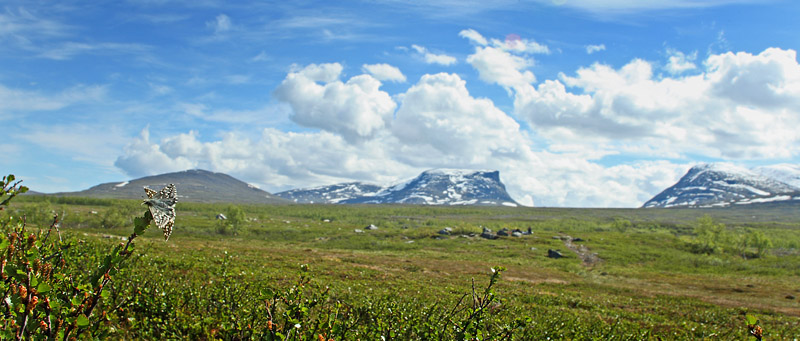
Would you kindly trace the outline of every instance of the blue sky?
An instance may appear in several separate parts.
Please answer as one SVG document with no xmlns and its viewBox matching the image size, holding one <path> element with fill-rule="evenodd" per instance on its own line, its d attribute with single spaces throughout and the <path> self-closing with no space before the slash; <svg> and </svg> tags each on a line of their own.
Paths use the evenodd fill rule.
<svg viewBox="0 0 800 341">
<path fill-rule="evenodd" d="M 410 177 L 430 168 L 498 169 L 513 198 L 529 206 L 636 207 L 673 183 L 695 163 L 723 161 L 750 166 L 799 162 L 800 68 L 796 59 L 799 3 L 791 1 L 699 0 L 626 0 L 440 1 L 255 2 L 136 0 L 103 3 L 24 1 L 10 0 L 0 7 L 0 123 L 4 129 L 2 172 L 15 174 L 34 190 L 48 192 L 80 190 L 101 183 L 190 168 L 225 172 L 270 192 L 354 180 L 384 183 Z"/>
</svg>

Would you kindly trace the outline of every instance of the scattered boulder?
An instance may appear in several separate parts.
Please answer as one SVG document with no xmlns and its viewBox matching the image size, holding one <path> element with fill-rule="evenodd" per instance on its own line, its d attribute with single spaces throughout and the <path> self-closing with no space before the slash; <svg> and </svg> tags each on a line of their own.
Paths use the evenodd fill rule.
<svg viewBox="0 0 800 341">
<path fill-rule="evenodd" d="M 363 233 L 364 231 L 360 229 L 354 229 L 354 232 L 357 233 Z"/>
<path fill-rule="evenodd" d="M 224 214 L 220 213 L 216 216 L 217 221 L 218 220 L 226 220 L 227 218 Z"/>
<path fill-rule="evenodd" d="M 450 235 L 452 231 L 452 228 L 448 227 L 443 228 L 443 229 L 438 231 L 438 234 L 443 235 Z"/>
<path fill-rule="evenodd" d="M 497 239 L 498 237 L 492 233 L 492 230 L 485 227 L 483 227 L 483 230 L 480 236 L 481 237 L 487 239 L 494 240 L 492 239 Z"/>
<path fill-rule="evenodd" d="M 376 230 L 379 228 L 373 224 L 371 224 L 367 226 L 364 228 L 367 230 Z"/>
<path fill-rule="evenodd" d="M 547 257 L 555 259 L 563 258 L 564 257 L 563 254 L 556 250 L 550 249 L 548 249 L 548 253 Z"/>
<path fill-rule="evenodd" d="M 574 242 L 580 242 L 585 241 L 582 238 L 578 237 L 574 238 L 571 240 Z"/>
<path fill-rule="evenodd" d="M 331 221 L 330 219 L 323 219 L 323 222 L 328 223 L 332 222 Z"/>
<path fill-rule="evenodd" d="M 786 295 L 785 298 L 787 299 L 794 300 L 796 297 L 793 295 Z"/>
<path fill-rule="evenodd" d="M 505 228 L 504 228 L 497 232 L 497 235 L 502 236 L 509 236 L 509 229 Z"/>
<path fill-rule="evenodd" d="M 523 233 L 519 231 L 513 231 L 511 235 L 514 237 L 522 237 L 523 235 Z"/>
</svg>

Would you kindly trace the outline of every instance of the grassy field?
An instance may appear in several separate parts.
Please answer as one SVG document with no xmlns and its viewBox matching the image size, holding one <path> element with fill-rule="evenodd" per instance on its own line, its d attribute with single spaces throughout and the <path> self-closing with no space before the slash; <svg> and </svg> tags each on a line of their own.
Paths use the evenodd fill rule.
<svg viewBox="0 0 800 341">
<path fill-rule="evenodd" d="M 698 210 L 384 206 L 300 205 L 231 205 L 179 203 L 175 231 L 168 242 L 153 228 L 137 241 L 137 252 L 112 281 L 113 289 L 104 303 L 118 308 L 107 323 L 113 335 L 134 338 L 191 336 L 204 339 L 269 338 L 279 334 L 287 338 L 381 339 L 452 338 L 577 339 L 748 339 L 745 313 L 758 316 L 766 339 L 800 339 L 800 233 L 800 213 L 787 207 Z M 20 197 L 4 214 L 26 214 L 31 224 L 46 227 L 50 210 L 62 215 L 62 231 L 90 246 L 87 264 L 132 232 L 132 218 L 144 209 L 137 201 Z M 483 228 L 533 230 L 531 235 L 490 240 L 478 237 Z M 711 241 L 698 228 L 704 219 L 724 228 Z M 757 232 L 771 242 L 760 251 L 748 240 Z M 548 249 L 560 250 L 564 259 L 547 258 Z M 489 280 L 500 267 L 505 268 L 492 285 Z M 453 229 L 449 236 L 436 233 L 447 226 Z M 220 213 L 236 217 L 223 221 L 215 218 Z M 371 223 L 379 229 L 365 229 Z"/>
</svg>

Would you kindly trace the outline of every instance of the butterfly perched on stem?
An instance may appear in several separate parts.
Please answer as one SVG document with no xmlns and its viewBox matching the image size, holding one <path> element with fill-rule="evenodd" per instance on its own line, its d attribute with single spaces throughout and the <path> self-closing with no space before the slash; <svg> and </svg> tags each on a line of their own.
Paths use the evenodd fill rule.
<svg viewBox="0 0 800 341">
<path fill-rule="evenodd" d="M 177 192 L 174 184 L 170 184 L 157 192 L 146 187 L 144 189 L 148 197 L 148 198 L 143 201 L 143 204 L 147 205 L 153 219 L 158 227 L 162 229 L 166 240 L 168 240 L 172 232 L 176 214 L 175 211 L 175 205 L 177 202 Z"/>
</svg>

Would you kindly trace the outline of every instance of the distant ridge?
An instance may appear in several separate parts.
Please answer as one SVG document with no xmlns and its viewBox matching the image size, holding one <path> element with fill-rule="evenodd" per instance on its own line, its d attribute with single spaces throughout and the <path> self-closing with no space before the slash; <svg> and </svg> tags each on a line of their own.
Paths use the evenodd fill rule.
<svg viewBox="0 0 800 341">
<path fill-rule="evenodd" d="M 712 207 L 726 207 L 734 205 L 775 204 L 796 204 L 800 202 L 800 190 L 797 186 L 800 182 L 800 167 L 793 165 L 782 165 L 766 166 L 750 169 L 726 163 L 714 163 L 694 166 L 675 184 L 655 196 L 644 204 L 644 208 L 655 207 L 665 208 L 676 207 L 703 208 Z"/>
<path fill-rule="evenodd" d="M 352 182 L 302 189 L 298 189 L 277 193 L 276 195 L 297 203 L 377 204 L 387 204 L 456 205 L 513 206 L 519 206 L 509 195 L 499 177 L 499 171 L 483 171 L 452 169 L 432 169 L 424 172 L 412 179 L 395 184 L 385 185 L 368 184 L 359 182 Z"/>
<path fill-rule="evenodd" d="M 179 200 L 185 202 L 202 202 L 209 203 L 220 202 L 243 203 L 289 203 L 287 201 L 223 173 L 217 173 L 204 170 L 195 169 L 150 176 L 123 182 L 104 183 L 82 191 L 54 193 L 48 195 L 63 196 L 75 196 L 101 198 L 132 199 L 138 199 L 144 197 L 143 187 L 160 188 L 173 182 L 177 187 Z"/>
</svg>

